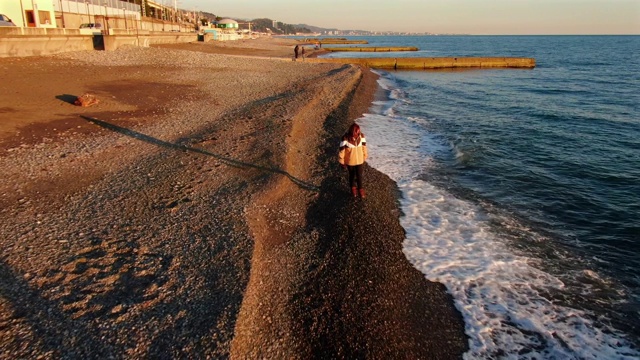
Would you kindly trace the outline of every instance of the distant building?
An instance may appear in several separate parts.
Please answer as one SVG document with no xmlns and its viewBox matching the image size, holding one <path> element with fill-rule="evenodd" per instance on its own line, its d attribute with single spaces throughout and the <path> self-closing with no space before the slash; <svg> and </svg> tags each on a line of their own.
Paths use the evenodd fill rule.
<svg viewBox="0 0 640 360">
<path fill-rule="evenodd" d="M 238 29 L 239 25 L 237 21 L 230 19 L 222 19 L 222 20 L 211 23 L 209 28 L 203 29 L 204 33 L 208 33 L 212 34 L 213 40 L 220 41 L 237 40 L 241 37 L 238 33 Z"/>
<path fill-rule="evenodd" d="M 234 20 L 230 19 L 222 19 L 222 20 L 215 22 L 215 27 L 221 29 L 226 29 L 236 31 L 238 28 L 238 22 Z"/>
</svg>

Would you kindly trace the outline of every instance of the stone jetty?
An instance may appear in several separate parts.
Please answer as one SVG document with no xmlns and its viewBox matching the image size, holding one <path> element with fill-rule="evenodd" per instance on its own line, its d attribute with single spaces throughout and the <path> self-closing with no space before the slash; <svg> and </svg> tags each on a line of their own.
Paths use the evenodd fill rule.
<svg viewBox="0 0 640 360">
<path fill-rule="evenodd" d="M 413 51 L 417 51 L 420 50 L 416 47 L 328 47 L 330 48 L 325 47 L 324 50 L 331 52 L 390 52 Z"/>
<path fill-rule="evenodd" d="M 371 68 L 405 70 L 449 69 L 447 68 L 535 68 L 535 59 L 531 58 L 489 57 L 449 57 L 427 58 L 401 58 L 387 57 L 385 58 L 310 58 L 305 61 L 318 62 L 328 62 L 335 63 L 356 64 Z"/>
<path fill-rule="evenodd" d="M 306 39 L 301 42 L 312 44 L 316 43 L 327 44 L 368 44 L 368 41 L 364 40 L 357 40 L 337 39 Z"/>
</svg>

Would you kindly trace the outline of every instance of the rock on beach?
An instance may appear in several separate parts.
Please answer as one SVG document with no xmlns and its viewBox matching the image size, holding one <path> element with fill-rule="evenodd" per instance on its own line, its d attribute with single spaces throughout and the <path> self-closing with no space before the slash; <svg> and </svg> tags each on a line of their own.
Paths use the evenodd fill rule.
<svg viewBox="0 0 640 360">
<path fill-rule="evenodd" d="M 129 47 L 110 52 L 76 52 L 44 57 L 0 59 L 0 74 L 8 85 L 0 90 L 0 166 L 3 170 L 0 194 L 0 358 L 402 358 L 459 359 L 468 347 L 462 319 L 442 285 L 430 282 L 409 264 L 401 250 L 404 232 L 400 225 L 396 184 L 373 168 L 366 167 L 367 200 L 354 200 L 348 196 L 345 174 L 336 161 L 336 146 L 346 127 L 368 109 L 377 89 L 376 76 L 368 70 L 352 65 L 292 62 L 294 39 L 260 39 L 227 43 L 201 43 L 166 45 L 148 48 Z M 88 91 L 100 101 L 89 107 L 73 106 L 75 99 Z"/>
</svg>

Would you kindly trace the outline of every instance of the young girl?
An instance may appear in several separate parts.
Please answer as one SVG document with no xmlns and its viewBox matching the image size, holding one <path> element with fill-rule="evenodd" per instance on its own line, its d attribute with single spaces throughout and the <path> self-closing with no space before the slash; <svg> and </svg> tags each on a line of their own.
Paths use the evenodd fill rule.
<svg viewBox="0 0 640 360">
<path fill-rule="evenodd" d="M 344 135 L 341 140 L 339 152 L 339 163 L 348 169 L 349 177 L 349 184 L 350 184 L 353 197 L 360 195 L 361 199 L 365 197 L 365 191 L 363 187 L 363 167 L 368 155 L 366 145 L 366 138 L 360 131 L 360 126 L 354 123 Z"/>
</svg>

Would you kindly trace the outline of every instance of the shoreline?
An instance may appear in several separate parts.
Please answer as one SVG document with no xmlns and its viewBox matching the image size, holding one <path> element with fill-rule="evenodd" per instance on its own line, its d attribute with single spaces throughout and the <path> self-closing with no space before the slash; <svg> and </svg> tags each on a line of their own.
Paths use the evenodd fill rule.
<svg viewBox="0 0 640 360">
<path fill-rule="evenodd" d="M 6 329 L 0 339 L 7 355 L 94 356 L 107 354 L 132 357 L 164 356 L 179 357 L 375 357 L 460 358 L 468 346 L 461 317 L 442 285 L 430 282 L 404 258 L 396 186 L 388 177 L 367 166 L 368 199 L 355 201 L 348 196 L 343 171 L 335 162 L 335 144 L 348 125 L 368 109 L 378 85 L 374 73 L 352 66 L 227 57 L 219 54 L 195 54 L 175 69 L 162 64 L 155 54 L 177 61 L 181 51 L 203 48 L 201 44 L 181 44 L 177 48 L 127 49 L 117 54 L 90 54 L 86 69 L 73 54 L 45 58 L 0 60 L 5 69 L 28 69 L 27 63 L 61 62 L 52 71 L 43 70 L 19 88 L 51 93 L 59 99 L 31 107 L 34 120 L 50 119 L 19 133 L 20 141 L 4 127 L 1 162 L 9 177 L 2 190 L 3 218 L 16 220 L 2 223 L 2 295 L 0 323 Z M 111 69 L 97 80 L 77 84 L 77 89 L 101 88 L 102 107 L 81 109 L 70 107 L 62 95 L 73 91 L 62 84 L 53 89 L 38 86 L 34 79 L 73 67 L 77 73 Z M 247 55 L 291 59 L 292 43 L 277 39 L 252 43 Z M 149 75 L 137 69 L 137 59 L 151 53 L 154 70 Z M 30 104 L 12 103 L 18 93 L 0 103 L 18 116 Z M 227 44 L 240 56 L 248 44 Z M 221 90 L 222 84 L 235 84 L 237 93 Z M 52 104 L 64 115 L 52 121 Z M 91 124 L 77 115 L 101 120 Z M 77 56 L 87 62 L 87 53 Z M 143 101 L 132 99 L 135 92 Z"/>
</svg>

